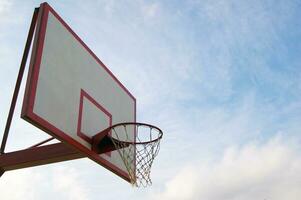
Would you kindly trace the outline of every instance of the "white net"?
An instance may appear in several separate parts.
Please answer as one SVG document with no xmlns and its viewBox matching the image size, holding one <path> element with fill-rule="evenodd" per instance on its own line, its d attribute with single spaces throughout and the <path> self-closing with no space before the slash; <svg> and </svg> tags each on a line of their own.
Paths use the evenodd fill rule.
<svg viewBox="0 0 301 200">
<path fill-rule="evenodd" d="M 110 138 L 115 147 L 120 155 L 125 166 L 128 172 L 131 182 L 135 186 L 139 187 L 141 186 L 146 187 L 152 184 L 151 177 L 150 179 L 151 168 L 154 159 L 157 155 L 159 151 L 160 147 L 160 140 L 163 134 L 160 129 L 151 125 L 139 123 L 124 123 L 112 127 L 109 133 Z"/>
</svg>

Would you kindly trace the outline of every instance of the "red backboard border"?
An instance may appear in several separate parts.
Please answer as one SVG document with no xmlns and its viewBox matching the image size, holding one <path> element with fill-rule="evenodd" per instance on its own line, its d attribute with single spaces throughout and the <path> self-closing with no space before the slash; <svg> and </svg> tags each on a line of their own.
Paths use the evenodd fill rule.
<svg viewBox="0 0 301 200">
<path fill-rule="evenodd" d="M 106 70 L 108 73 L 125 92 L 133 99 L 134 103 L 134 111 L 135 115 L 133 120 L 136 121 L 136 100 L 133 96 L 112 73 L 88 47 L 78 36 L 50 6 L 46 3 L 41 3 L 39 11 L 39 15 L 37 24 L 30 65 L 29 67 L 28 78 L 26 86 L 21 117 L 59 140 L 73 147 L 79 151 L 87 155 L 91 159 L 114 173 L 129 182 L 131 182 L 127 172 L 117 167 L 83 145 L 69 136 L 63 131 L 54 126 L 45 120 L 41 117 L 34 113 L 33 109 L 34 105 L 38 79 L 45 36 L 46 32 L 48 16 L 50 11 L 61 23 L 76 39 L 90 54 L 102 68 Z"/>
</svg>

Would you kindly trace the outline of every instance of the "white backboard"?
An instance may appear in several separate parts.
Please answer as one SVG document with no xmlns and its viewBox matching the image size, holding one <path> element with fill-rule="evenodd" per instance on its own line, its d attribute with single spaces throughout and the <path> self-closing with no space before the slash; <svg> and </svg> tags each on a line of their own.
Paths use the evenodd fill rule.
<svg viewBox="0 0 301 200">
<path fill-rule="evenodd" d="M 74 147 L 83 153 L 88 157 L 98 163 L 125 179 L 130 181 L 125 167 L 117 151 L 99 155 L 91 150 L 91 137 L 113 124 L 125 122 L 136 122 L 136 101 L 132 94 L 126 89 L 108 69 L 47 3 L 42 3 L 39 12 L 39 16 L 36 29 L 28 77 L 22 111 L 22 117 L 31 123 L 45 131 L 60 140 Z"/>
</svg>

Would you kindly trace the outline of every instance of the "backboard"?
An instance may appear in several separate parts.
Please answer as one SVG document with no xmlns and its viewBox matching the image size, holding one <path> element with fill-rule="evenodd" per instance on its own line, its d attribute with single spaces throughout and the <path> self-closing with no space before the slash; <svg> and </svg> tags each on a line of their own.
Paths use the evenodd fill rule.
<svg viewBox="0 0 301 200">
<path fill-rule="evenodd" d="M 22 110 L 22 118 L 43 130 L 63 142 L 70 145 L 78 150 L 94 161 L 130 182 L 128 173 L 117 151 L 114 151 L 100 155 L 91 150 L 91 138 L 96 134 L 114 124 L 126 122 L 136 122 L 136 101 L 134 97 L 78 36 L 64 21 L 47 3 L 43 3 L 40 7 L 36 29 L 25 92 Z"/>
</svg>

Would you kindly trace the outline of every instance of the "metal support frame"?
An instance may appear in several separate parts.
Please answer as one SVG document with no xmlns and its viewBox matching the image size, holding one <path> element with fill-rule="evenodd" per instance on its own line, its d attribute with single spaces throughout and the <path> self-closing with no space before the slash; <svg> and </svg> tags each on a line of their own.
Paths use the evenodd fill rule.
<svg viewBox="0 0 301 200">
<path fill-rule="evenodd" d="M 31 149 L 37 147 L 50 141 L 56 138 L 52 137 L 51 137 L 49 138 L 34 145 L 28 148 L 29 149 Z"/>
<path fill-rule="evenodd" d="M 0 157 L 0 174 L 1 172 L 1 168 L 3 172 L 6 171 L 19 169 L 23 168 L 36 166 L 48 164 L 63 161 L 71 160 L 86 157 L 82 154 L 76 150 L 70 147 L 63 143 L 57 143 L 23 150 L 2 154 Z"/>
<path fill-rule="evenodd" d="M 35 8 L 32 18 L 32 19 L 25 47 L 18 75 L 14 91 L 8 116 L 3 136 L 1 145 L 0 154 L 4 154 L 5 149 L 8 136 L 15 108 L 22 80 L 24 73 L 25 68 L 32 41 L 33 36 L 39 10 L 39 8 Z"/>
<path fill-rule="evenodd" d="M 42 165 L 49 164 L 57 162 L 72 160 L 86 157 L 86 155 L 67 145 L 64 143 L 60 142 L 58 143 L 36 147 L 23 150 L 6 153 L 0 156 L 0 177 L 6 171 L 19 169 L 28 167 L 32 167 Z M 104 148 L 98 152 L 99 154 L 106 153 L 113 150 L 110 148 Z"/>
<path fill-rule="evenodd" d="M 5 149 L 9 133 L 14 112 L 20 88 L 25 69 L 26 64 L 32 41 L 37 21 L 39 10 L 39 8 L 35 8 L 32 19 L 22 58 L 14 91 L 9 112 L 3 136 L 0 151 L 0 178 L 5 171 L 47 164 L 63 161 L 81 158 L 86 156 L 64 143 L 61 142 L 59 143 L 41 146 L 40 145 L 44 144 L 49 141 L 53 139 L 53 137 L 38 143 L 32 146 L 27 149 L 6 153 L 5 154 Z"/>
</svg>

